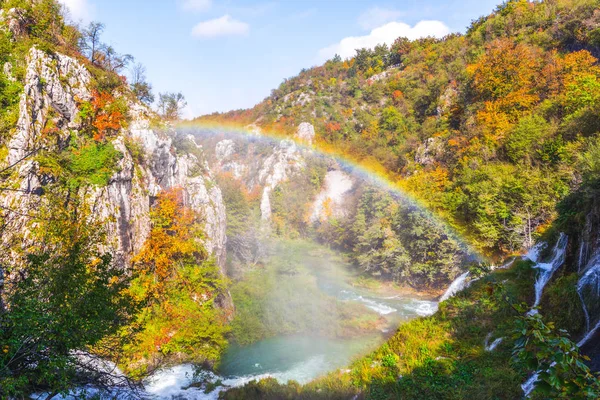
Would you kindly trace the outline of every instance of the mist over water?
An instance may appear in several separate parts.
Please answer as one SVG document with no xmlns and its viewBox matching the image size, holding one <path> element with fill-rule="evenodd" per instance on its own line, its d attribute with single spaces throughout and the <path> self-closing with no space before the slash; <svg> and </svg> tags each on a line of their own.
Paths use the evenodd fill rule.
<svg viewBox="0 0 600 400">
<path fill-rule="evenodd" d="M 312 281 L 318 294 L 329 300 L 356 307 L 362 315 L 379 321 L 377 328 L 354 333 L 348 337 L 339 337 L 306 333 L 275 336 L 246 345 L 232 343 L 223 356 L 216 375 L 210 374 L 203 376 L 213 382 L 220 380 L 223 386 L 208 394 L 199 389 L 187 387 L 196 380 L 192 365 L 184 365 L 162 371 L 147 382 L 147 392 L 159 398 L 169 398 L 174 395 L 192 399 L 216 399 L 220 390 L 245 384 L 251 380 L 272 377 L 283 383 L 292 380 L 305 383 L 329 372 L 347 366 L 356 358 L 374 350 L 386 340 L 402 322 L 418 317 L 432 314 L 437 308 L 436 301 L 414 295 L 410 296 L 394 290 L 379 291 L 353 285 L 356 276 L 341 256 L 315 243 L 303 241 L 294 244 L 287 241 L 274 244 L 271 260 L 281 261 L 283 256 L 292 257 L 300 272 L 296 275 L 286 277 L 287 284 L 297 278 L 298 287 L 286 285 L 283 290 L 287 292 L 297 290 L 301 292 L 307 289 L 298 286 Z M 302 305 L 294 304 L 298 309 L 294 313 L 279 294 L 273 294 L 273 299 L 279 303 L 272 306 L 290 313 L 303 315 Z M 330 312 L 338 321 L 349 316 L 337 314 L 335 309 Z M 298 245 L 296 251 L 289 248 Z M 332 324 L 331 319 L 322 322 Z M 291 321 L 295 315 L 289 315 Z"/>
</svg>

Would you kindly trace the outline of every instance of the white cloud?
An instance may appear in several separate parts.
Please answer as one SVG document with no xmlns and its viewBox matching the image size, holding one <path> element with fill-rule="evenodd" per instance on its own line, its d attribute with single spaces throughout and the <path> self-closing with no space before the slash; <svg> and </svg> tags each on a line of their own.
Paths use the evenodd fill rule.
<svg viewBox="0 0 600 400">
<path fill-rule="evenodd" d="M 322 61 L 332 58 L 335 54 L 339 54 L 343 59 L 353 57 L 356 49 L 365 48 L 373 48 L 379 44 L 384 44 L 391 45 L 398 37 L 405 37 L 412 40 L 429 36 L 440 38 L 450 33 L 449 29 L 443 22 L 431 20 L 433 21 L 421 21 L 412 27 L 407 24 L 398 22 L 391 22 L 374 29 L 367 35 L 363 36 L 347 37 L 343 39 L 338 43 L 319 50 L 319 59 Z"/>
<path fill-rule="evenodd" d="M 246 35 L 249 31 L 250 26 L 246 23 L 234 19 L 228 14 L 221 17 L 201 22 L 192 28 L 192 36 L 199 38 L 212 38 L 220 36 L 242 35 Z"/>
<path fill-rule="evenodd" d="M 199 12 L 208 10 L 211 6 L 212 4 L 212 0 L 183 0 L 181 5 L 184 10 L 193 11 Z"/>
<path fill-rule="evenodd" d="M 81 20 L 87 22 L 91 20 L 93 12 L 94 7 L 86 0 L 59 0 L 59 2 L 65 6 L 69 12 L 73 20 L 77 21 Z"/>
<path fill-rule="evenodd" d="M 402 11 L 377 7 L 373 7 L 361 14 L 358 19 L 358 22 L 361 27 L 366 30 L 370 30 L 383 25 L 389 22 L 396 20 L 405 14 Z"/>
</svg>

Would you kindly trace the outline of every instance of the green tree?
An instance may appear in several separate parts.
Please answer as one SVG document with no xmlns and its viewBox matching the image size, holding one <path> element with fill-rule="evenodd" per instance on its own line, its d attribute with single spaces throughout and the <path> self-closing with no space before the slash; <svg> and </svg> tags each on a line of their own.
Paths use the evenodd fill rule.
<svg viewBox="0 0 600 400">
<path fill-rule="evenodd" d="M 98 225 L 85 222 L 85 218 L 78 219 L 80 211 L 76 211 L 71 202 L 65 208 L 62 200 L 59 206 L 50 208 L 51 217 L 36 222 L 37 232 L 41 233 L 35 248 L 28 253 L 24 265 L 5 265 L 4 300 L 6 307 L 0 309 L 0 397 L 22 398 L 34 392 L 45 391 L 52 394 L 65 394 L 76 387 L 88 384 L 104 387 L 113 377 L 110 371 L 103 371 L 98 364 L 90 363 L 90 358 L 114 355 L 119 346 L 102 344 L 103 339 L 115 334 L 129 320 L 133 307 L 129 297 L 123 294 L 130 280 L 124 270 L 113 262 L 111 256 L 98 251 L 98 244 L 103 240 Z"/>
<path fill-rule="evenodd" d="M 593 374 L 585 363 L 589 358 L 581 354 L 578 346 L 567 337 L 567 332 L 563 330 L 556 331 L 552 322 L 545 323 L 540 313 L 519 318 L 515 330 L 515 346 L 513 352 L 513 359 L 517 364 L 522 365 L 538 373 L 538 381 L 535 386 L 534 393 L 540 393 L 545 398 L 560 399 L 596 399 L 600 397 L 600 380 Z"/>
</svg>

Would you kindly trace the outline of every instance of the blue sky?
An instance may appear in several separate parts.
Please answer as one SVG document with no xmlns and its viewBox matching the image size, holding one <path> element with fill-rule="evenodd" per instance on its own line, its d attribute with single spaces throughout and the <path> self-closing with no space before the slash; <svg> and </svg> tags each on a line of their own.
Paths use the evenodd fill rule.
<svg viewBox="0 0 600 400">
<path fill-rule="evenodd" d="M 218 111 L 250 107 L 264 99 L 285 78 L 296 75 L 301 69 L 317 65 L 334 54 L 351 55 L 355 46 L 368 46 L 381 41 L 390 41 L 401 34 L 414 38 L 429 35 L 441 36 L 447 32 L 463 32 L 473 19 L 491 12 L 501 0 L 414 0 L 406 1 L 278 0 L 60 0 L 70 9 L 72 18 L 85 23 L 95 19 L 107 25 L 103 40 L 121 52 L 131 54 L 147 68 L 147 75 L 156 92 L 181 91 L 188 101 L 187 117 Z"/>
</svg>

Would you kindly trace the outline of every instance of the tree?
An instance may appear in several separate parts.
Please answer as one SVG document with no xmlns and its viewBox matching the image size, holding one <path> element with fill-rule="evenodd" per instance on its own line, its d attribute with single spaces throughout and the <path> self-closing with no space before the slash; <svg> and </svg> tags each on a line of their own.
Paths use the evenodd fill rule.
<svg viewBox="0 0 600 400">
<path fill-rule="evenodd" d="M 581 354 L 579 347 L 567 337 L 567 331 L 555 329 L 553 322 L 545 323 L 540 313 L 532 315 L 527 315 L 518 319 L 516 328 L 514 332 L 515 344 L 513 351 L 513 360 L 518 364 L 538 371 L 538 379 L 533 392 L 543 394 L 544 398 L 583 399 L 597 399 L 600 395 L 600 381 L 597 376 L 593 374 L 585 363 L 589 358 Z M 522 312 L 526 307 L 517 307 Z"/>
<path fill-rule="evenodd" d="M 87 28 L 83 29 L 80 41 L 80 47 L 83 54 L 87 56 L 90 61 L 94 64 L 97 63 L 100 52 L 104 45 L 101 43 L 100 38 L 105 29 L 105 25 L 101 23 L 97 22 L 90 22 Z"/>
<path fill-rule="evenodd" d="M 101 58 L 102 60 L 101 65 L 106 69 L 110 71 L 115 73 L 119 73 L 130 64 L 134 59 L 132 55 L 126 54 L 118 54 L 112 46 L 104 46 Z"/>
<path fill-rule="evenodd" d="M 181 113 L 183 109 L 187 104 L 185 98 L 181 92 L 177 93 L 172 93 L 168 92 L 159 94 L 158 107 L 159 112 L 163 118 L 173 121 L 181 118 Z"/>
<path fill-rule="evenodd" d="M 103 343 L 104 339 L 114 334 L 127 322 L 134 309 L 129 297 L 123 294 L 130 282 L 126 272 L 112 260 L 111 256 L 98 251 L 98 244 L 104 239 L 98 224 L 90 223 L 82 206 L 61 199 L 51 201 L 52 205 L 41 214 L 53 217 L 35 219 L 36 245 L 27 255 L 23 266 L 19 262 L 7 266 L 4 285 L 6 307 L 0 310 L 0 398 L 24 398 L 35 392 L 45 391 L 53 395 L 65 393 L 87 384 L 102 388 L 108 385 L 130 384 L 127 379 L 120 377 L 111 369 L 106 369 L 94 361 L 97 357 L 114 355 L 119 347 Z"/>
<path fill-rule="evenodd" d="M 111 72 L 120 73 L 127 65 L 133 61 L 133 57 L 128 54 L 120 54 L 111 46 L 102 43 L 101 36 L 105 28 L 104 24 L 97 22 L 91 22 L 86 29 L 83 30 L 80 37 L 79 44 L 82 53 L 95 65 L 100 66 Z"/>
<path fill-rule="evenodd" d="M 131 72 L 131 89 L 138 99 L 144 103 L 148 104 L 148 105 L 154 102 L 155 98 L 154 94 L 152 92 L 152 85 L 147 82 L 146 73 L 146 69 L 141 63 L 137 63 L 132 66 Z"/>
</svg>

